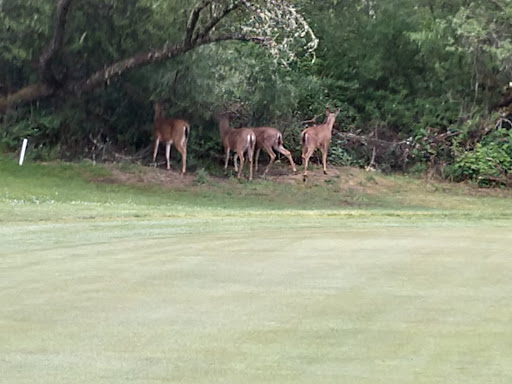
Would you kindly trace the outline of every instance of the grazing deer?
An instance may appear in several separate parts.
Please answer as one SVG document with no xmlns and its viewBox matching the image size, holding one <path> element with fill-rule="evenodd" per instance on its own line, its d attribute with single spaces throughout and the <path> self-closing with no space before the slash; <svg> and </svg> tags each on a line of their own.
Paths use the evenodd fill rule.
<svg viewBox="0 0 512 384">
<path fill-rule="evenodd" d="M 156 102 L 154 106 L 154 129 L 155 141 L 153 157 L 153 162 L 155 162 L 160 142 L 164 142 L 166 145 L 166 160 L 167 170 L 170 170 L 170 152 L 172 143 L 182 155 L 182 167 L 181 174 L 185 174 L 186 170 L 187 144 L 190 132 L 190 125 L 186 120 L 164 118 L 161 103 Z"/>
<path fill-rule="evenodd" d="M 256 127 L 250 128 L 254 133 L 256 137 L 255 171 L 257 172 L 259 155 L 262 148 L 270 155 L 270 161 L 263 174 L 267 174 L 271 166 L 274 162 L 276 158 L 276 155 L 273 150 L 274 149 L 287 157 L 294 173 L 296 172 L 296 167 L 290 152 L 284 148 L 282 134 L 278 129 L 271 127 Z"/>
<path fill-rule="evenodd" d="M 224 169 L 226 170 L 228 165 L 230 152 L 231 150 L 235 151 L 234 162 L 235 171 L 237 171 L 237 178 L 240 178 L 243 168 L 245 160 L 244 153 L 247 153 L 249 164 L 249 180 L 252 180 L 253 176 L 253 158 L 256 141 L 255 133 L 250 129 L 246 128 L 234 129 L 230 127 L 229 122 L 230 112 L 219 114 L 217 117 L 219 124 L 219 130 L 225 152 L 225 164 Z M 236 157 L 240 157 L 240 166 L 238 169 Z"/>
<path fill-rule="evenodd" d="M 311 126 L 301 132 L 302 146 L 302 156 L 304 167 L 304 171 L 303 180 L 306 181 L 308 175 L 307 171 L 309 159 L 316 149 L 319 148 L 322 153 L 323 170 L 324 174 L 327 174 L 327 156 L 332 134 L 332 127 L 339 112 L 339 108 L 332 113 L 327 107 L 326 112 L 327 119 L 324 124 Z"/>
</svg>

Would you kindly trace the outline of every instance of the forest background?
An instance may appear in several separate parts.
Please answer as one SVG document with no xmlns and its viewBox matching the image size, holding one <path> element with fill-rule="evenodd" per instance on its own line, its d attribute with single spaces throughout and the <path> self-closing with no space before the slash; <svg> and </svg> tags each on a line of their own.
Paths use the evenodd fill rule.
<svg viewBox="0 0 512 384">
<path fill-rule="evenodd" d="M 82 0 L 0 0 L 0 152 L 15 152 L 25 136 L 30 138 L 29 156 L 34 160 L 75 159 L 89 158 L 99 162 L 120 159 L 149 162 L 151 156 L 153 101 L 164 100 L 167 115 L 189 119 L 192 129 L 189 151 L 189 169 L 217 169 L 221 163 L 222 149 L 214 115 L 236 102 L 243 105 L 233 126 L 274 125 L 283 131 L 287 147 L 300 159 L 300 132 L 311 118 L 322 123 L 326 106 L 340 108 L 329 156 L 330 164 L 372 167 L 384 171 L 423 172 L 456 181 L 473 180 L 484 186 L 512 184 L 512 91 L 512 2 L 508 0 L 401 0 L 274 0 L 270 1 L 228 0 Z"/>
</svg>

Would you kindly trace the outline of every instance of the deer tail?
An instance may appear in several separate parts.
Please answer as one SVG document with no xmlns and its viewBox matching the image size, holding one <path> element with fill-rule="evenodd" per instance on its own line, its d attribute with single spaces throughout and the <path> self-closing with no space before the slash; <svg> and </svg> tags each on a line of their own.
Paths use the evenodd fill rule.
<svg viewBox="0 0 512 384">
<path fill-rule="evenodd" d="M 255 136 L 253 132 L 250 132 L 249 136 L 248 134 L 248 142 L 249 146 L 247 150 L 250 160 L 253 156 L 256 142 Z"/>
<path fill-rule="evenodd" d="M 306 131 L 303 131 L 301 134 L 302 144 L 305 145 L 307 140 L 307 135 Z"/>
<path fill-rule="evenodd" d="M 184 128 L 184 131 L 185 141 L 188 141 L 189 136 L 190 132 L 190 127 L 187 123 Z"/>
<path fill-rule="evenodd" d="M 277 143 L 278 147 L 281 147 L 283 144 L 283 140 L 282 135 L 283 134 L 279 133 L 277 139 Z"/>
</svg>

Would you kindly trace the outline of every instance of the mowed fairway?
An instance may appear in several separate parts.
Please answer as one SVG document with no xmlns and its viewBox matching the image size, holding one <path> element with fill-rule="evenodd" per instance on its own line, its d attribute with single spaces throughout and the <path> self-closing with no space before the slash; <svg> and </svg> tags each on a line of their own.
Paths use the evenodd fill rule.
<svg viewBox="0 0 512 384">
<path fill-rule="evenodd" d="M 4 196 L 0 232 L 0 381 L 7 383 L 394 383 L 512 383 L 512 260 L 512 220 L 504 213 L 496 222 L 492 218 L 491 200 L 482 199 L 482 211 L 449 215 L 442 212 L 365 210 L 272 211 L 248 209 L 239 211 L 201 206 L 175 206 L 174 218 L 159 213 L 159 207 L 90 202 L 19 204 Z"/>
</svg>

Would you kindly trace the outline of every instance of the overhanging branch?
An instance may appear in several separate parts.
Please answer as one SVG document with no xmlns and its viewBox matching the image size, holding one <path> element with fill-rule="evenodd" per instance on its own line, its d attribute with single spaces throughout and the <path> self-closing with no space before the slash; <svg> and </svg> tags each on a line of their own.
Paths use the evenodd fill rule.
<svg viewBox="0 0 512 384">
<path fill-rule="evenodd" d="M 73 86 L 75 93 L 86 93 L 91 91 L 101 85 L 107 83 L 117 77 L 131 70 L 142 67 L 149 64 L 161 62 L 175 57 L 185 53 L 195 48 L 205 45 L 229 40 L 250 41 L 263 44 L 264 40 L 258 37 L 249 37 L 235 32 L 216 36 L 207 36 L 201 39 L 194 41 L 192 45 L 187 44 L 184 42 L 174 45 L 168 45 L 161 49 L 138 54 L 129 58 L 116 62 L 92 74 L 88 79 Z"/>
<path fill-rule="evenodd" d="M 195 0 L 190 12 L 187 22 L 183 40 L 173 45 L 169 44 L 159 49 L 136 54 L 131 57 L 120 60 L 105 66 L 88 76 L 84 77 L 77 74 L 66 79 L 58 77 L 54 70 L 53 65 L 63 46 L 66 27 L 67 17 L 73 0 L 56 0 L 55 13 L 55 23 L 51 42 L 44 48 L 38 61 L 38 67 L 39 81 L 35 84 L 28 85 L 9 95 L 0 97 L 0 114 L 5 112 L 9 108 L 20 104 L 58 95 L 81 94 L 90 92 L 131 70 L 176 57 L 200 46 L 228 40 L 250 41 L 269 47 L 275 47 L 273 40 L 273 34 L 268 32 L 280 26 L 286 29 L 298 25 L 302 25 L 302 20 L 292 6 L 286 12 L 286 7 L 271 2 L 262 8 L 253 7 L 248 0 L 231 0 L 223 2 L 224 6 L 210 15 L 203 14 L 206 8 L 216 0 Z M 215 27 L 230 14 L 243 5 L 247 6 L 249 12 L 256 14 L 265 10 L 267 6 L 271 8 L 268 14 L 269 25 L 258 27 L 258 22 L 250 27 L 242 27 L 242 33 L 229 33 L 214 35 Z M 277 21 L 289 20 L 283 24 Z"/>
<path fill-rule="evenodd" d="M 237 33 L 228 33 L 216 36 L 208 36 L 199 40 L 195 41 L 193 45 L 187 45 L 183 42 L 179 44 L 166 46 L 161 49 L 138 54 L 111 64 L 95 72 L 85 80 L 69 84 L 63 89 L 57 89 L 42 83 L 35 84 L 27 86 L 12 94 L 5 97 L 0 97 L 0 113 L 4 113 L 10 108 L 16 105 L 41 99 L 47 97 L 53 96 L 59 92 L 64 94 L 69 93 L 81 94 L 88 93 L 122 75 L 131 70 L 142 67 L 149 64 L 161 62 L 178 56 L 200 46 L 231 40 L 244 41 L 250 41 L 259 44 L 264 44 L 266 40 L 264 38 L 247 36 Z"/>
<path fill-rule="evenodd" d="M 20 103 L 24 102 L 28 102 L 35 101 L 53 94 L 55 91 L 54 89 L 44 84 L 34 84 L 25 87 L 21 89 L 14 93 L 4 97 L 0 97 L 0 114 L 5 112 L 11 107 Z"/>
</svg>

